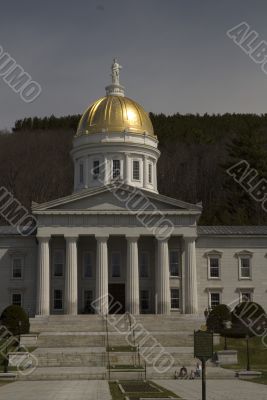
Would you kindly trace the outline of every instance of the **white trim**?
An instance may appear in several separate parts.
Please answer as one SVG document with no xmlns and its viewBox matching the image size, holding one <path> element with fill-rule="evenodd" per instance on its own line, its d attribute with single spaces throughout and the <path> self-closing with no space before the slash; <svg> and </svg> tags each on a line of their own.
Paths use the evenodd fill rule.
<svg viewBox="0 0 267 400">
<path fill-rule="evenodd" d="M 180 249 L 176 248 L 169 248 L 169 268 L 170 278 L 174 278 L 178 279 L 181 278 L 181 258 Z M 177 252 L 178 256 L 178 275 L 171 275 L 171 252 Z"/>
<path fill-rule="evenodd" d="M 215 253 L 209 253 L 207 256 L 207 272 L 208 280 L 221 280 L 221 256 Z M 211 276 L 211 269 L 210 260 L 212 259 L 217 259 L 218 261 L 218 267 L 219 273 L 218 277 L 215 277 Z"/>
<path fill-rule="evenodd" d="M 23 309 L 24 302 L 23 295 L 23 291 L 19 289 L 12 289 L 10 293 L 10 304 L 13 304 L 13 295 L 17 294 L 21 296 L 21 303 L 20 305 Z"/>
<path fill-rule="evenodd" d="M 219 296 L 219 301 L 218 305 L 221 304 L 222 304 L 222 290 L 211 289 L 210 291 L 209 289 L 208 296 L 208 306 L 211 307 L 212 307 L 211 300 L 211 295 L 214 294 L 218 294 Z"/>
<path fill-rule="evenodd" d="M 181 291 L 179 287 L 171 287 L 170 290 L 170 309 L 173 310 L 180 310 L 181 308 Z M 179 307 L 177 308 L 172 308 L 172 294 L 172 290 L 178 290 L 179 297 L 174 297 L 173 299 L 178 299 L 179 305 Z"/>
<path fill-rule="evenodd" d="M 131 180 L 134 182 L 141 182 L 141 160 L 136 158 L 133 158 L 132 160 L 131 167 L 132 165 L 131 172 Z M 138 163 L 138 172 L 139 178 L 134 178 L 134 164 L 135 162 Z"/>
<path fill-rule="evenodd" d="M 238 258 L 238 279 L 241 280 L 252 280 L 252 256 L 251 254 L 239 253 Z M 246 259 L 249 260 L 249 276 L 247 277 L 243 277 L 241 274 L 241 261 L 242 259 Z"/>
<path fill-rule="evenodd" d="M 53 248 L 52 253 L 52 275 L 53 279 L 60 279 L 64 278 L 65 274 L 65 249 L 61 247 L 59 248 L 55 247 L 57 248 Z M 58 252 L 62 253 L 62 262 L 63 260 L 62 267 L 62 275 L 55 275 L 55 253 Z"/>
<path fill-rule="evenodd" d="M 253 301 L 254 289 L 255 288 L 237 288 L 237 290 L 239 294 L 239 302 L 242 302 L 242 295 L 245 293 L 249 293 L 250 295 L 250 300 L 248 301 Z"/>
<path fill-rule="evenodd" d="M 149 185 L 153 185 L 153 174 L 154 176 L 153 169 L 153 162 L 149 161 L 148 164 L 148 178 L 147 176 L 148 183 Z M 149 179 L 150 177 L 150 169 L 151 171 L 151 180 Z"/>
<path fill-rule="evenodd" d="M 17 280 L 19 281 L 24 280 L 24 276 L 25 260 L 25 255 L 17 254 L 15 254 L 15 253 L 11 255 L 11 280 Z M 14 277 L 14 260 L 17 259 L 21 260 L 21 277 Z"/>
<path fill-rule="evenodd" d="M 53 288 L 53 292 L 52 305 L 53 311 L 63 311 L 64 309 L 64 292 L 62 288 Z M 61 291 L 62 295 L 62 308 L 55 308 L 55 291 Z"/>
</svg>

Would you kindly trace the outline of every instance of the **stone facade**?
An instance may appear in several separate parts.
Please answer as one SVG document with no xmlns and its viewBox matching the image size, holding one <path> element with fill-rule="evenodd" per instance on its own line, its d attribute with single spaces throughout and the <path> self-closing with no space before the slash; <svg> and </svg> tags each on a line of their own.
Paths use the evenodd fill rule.
<svg viewBox="0 0 267 400">
<path fill-rule="evenodd" d="M 203 315 L 205 308 L 221 303 L 231 304 L 247 299 L 257 301 L 267 308 L 266 250 L 267 246 L 267 227 L 197 227 L 202 210 L 201 204 L 191 204 L 159 194 L 157 186 L 157 162 L 160 155 L 157 138 L 148 115 L 138 103 L 124 96 L 124 88 L 120 84 L 116 75 L 117 80 L 107 87 L 107 96 L 96 101 L 83 114 L 73 141 L 74 192 L 68 196 L 45 203 L 32 205 L 32 213 L 38 222 L 36 233 L 28 237 L 20 236 L 16 228 L 0 227 L 0 311 L 11 303 L 21 305 L 32 315 L 66 314 L 71 315 L 96 312 L 103 314 L 113 311 L 109 303 L 111 297 L 120 308 L 120 312 L 159 314 L 167 315 L 171 313 L 196 314 Z M 112 67 L 112 75 L 116 65 L 115 60 Z"/>
<path fill-rule="evenodd" d="M 0 311 L 13 302 L 20 303 L 32 315 L 87 313 L 93 311 L 88 304 L 108 290 L 116 300 L 121 302 L 124 310 L 128 310 L 135 314 L 140 313 L 198 313 L 202 315 L 205 308 L 217 301 L 216 294 L 220 303 L 235 304 L 243 299 L 246 294 L 250 295 L 251 300 L 258 302 L 267 310 L 266 250 L 267 244 L 267 233 L 256 233 L 258 228 L 254 227 L 255 233 L 246 234 L 245 230 L 234 235 L 213 233 L 205 234 L 205 227 L 199 227 L 195 243 L 195 261 L 190 258 L 194 256 L 193 250 L 187 249 L 190 256 L 186 256 L 186 249 L 195 240 L 184 240 L 182 236 L 173 236 L 167 241 L 161 241 L 159 247 L 157 239 L 151 235 L 132 236 L 118 235 L 100 237 L 81 235 L 77 241 L 63 236 L 53 236 L 49 239 L 32 236 L 27 238 L 20 237 L 15 230 L 7 232 L 7 228 L 1 228 L 0 245 Z M 240 260 L 243 256 L 250 259 L 251 276 L 245 278 L 240 275 Z M 169 270 L 171 258 L 177 251 L 179 276 L 170 276 Z M 219 259 L 219 277 L 210 277 L 210 257 Z M 16 258 L 21 260 L 21 278 L 16 276 Z M 195 263 L 196 277 L 188 273 L 189 263 Z M 106 267 L 106 276 L 100 278 L 100 272 Z M 49 292 L 48 296 L 40 296 L 40 291 Z M 77 278 L 77 292 L 72 290 Z M 101 312 L 107 311 L 105 300 Z M 171 293 L 178 296 L 178 301 L 174 297 L 170 300 Z M 72 307 L 77 295 L 77 306 Z M 44 272 L 38 276 L 38 268 Z M 77 264 L 73 260 L 77 253 Z M 67 272 L 72 264 L 72 272 Z M 171 308 L 171 304 L 180 306 Z M 49 269 L 44 269 L 49 262 Z M 196 289 L 197 296 L 192 296 Z M 118 267 L 114 264 L 117 258 Z"/>
</svg>

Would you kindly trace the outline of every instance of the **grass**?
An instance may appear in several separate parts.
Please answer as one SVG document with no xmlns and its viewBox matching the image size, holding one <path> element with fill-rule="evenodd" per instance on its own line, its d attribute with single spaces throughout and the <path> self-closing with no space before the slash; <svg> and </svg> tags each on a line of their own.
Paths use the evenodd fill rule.
<svg viewBox="0 0 267 400">
<path fill-rule="evenodd" d="M 117 365 L 110 365 L 110 369 L 112 370 L 114 369 L 118 369 L 135 370 L 142 370 L 145 368 L 142 366 L 134 365 L 128 364 L 130 365 L 125 364 L 121 365 L 119 364 L 115 364 Z"/>
<path fill-rule="evenodd" d="M 136 347 L 132 346 L 109 346 L 111 347 L 107 347 L 107 351 L 112 352 L 136 352 Z"/>
<path fill-rule="evenodd" d="M 256 370 L 262 372 L 262 376 L 257 378 L 251 379 L 248 381 L 267 385 L 267 348 L 262 342 L 262 337 L 253 337 L 249 339 L 250 370 Z M 238 364 L 232 365 L 222 365 L 222 367 L 229 369 L 238 370 L 247 369 L 247 345 L 245 339 L 237 339 L 227 338 L 227 346 L 228 350 L 238 350 Z M 220 344 L 215 346 L 215 351 L 224 349 L 224 338 L 221 337 Z"/>
<path fill-rule="evenodd" d="M 150 398 L 163 398 L 170 397 L 179 398 L 177 395 L 172 392 L 167 390 L 156 384 L 151 382 L 151 384 L 152 384 L 161 390 L 161 392 L 139 392 L 141 391 L 136 392 L 132 392 L 122 393 L 119 387 L 117 382 L 114 382 L 110 381 L 109 383 L 110 393 L 111 391 L 112 400 L 125 400 L 126 395 L 129 399 Z M 138 385 L 138 382 L 143 383 L 143 381 L 136 381 L 136 385 Z M 128 383 L 126 382 L 128 381 L 123 381 L 121 382 L 118 383 Z M 133 381 L 127 382 L 133 385 Z M 149 380 L 148 383 L 150 383 Z"/>
<path fill-rule="evenodd" d="M 262 342 L 260 337 L 254 337 L 249 339 L 249 347 L 250 361 L 251 369 L 262 370 L 267 370 L 267 349 Z M 237 339 L 227 338 L 227 346 L 228 350 L 238 350 L 238 364 L 232 367 L 232 369 L 236 368 L 237 369 L 246 369 L 247 364 L 246 343 L 246 339 Z M 214 346 L 216 351 L 224 349 L 224 338 L 221 338 L 219 345 Z"/>
</svg>

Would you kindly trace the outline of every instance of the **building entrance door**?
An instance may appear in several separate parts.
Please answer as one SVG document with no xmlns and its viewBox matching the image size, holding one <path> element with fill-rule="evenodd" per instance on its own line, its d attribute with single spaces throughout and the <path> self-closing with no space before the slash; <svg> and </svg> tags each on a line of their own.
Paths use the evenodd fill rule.
<svg viewBox="0 0 267 400">
<path fill-rule="evenodd" d="M 112 314 L 124 314 L 125 312 L 125 284 L 115 283 L 113 284 L 109 284 L 109 313 Z"/>
</svg>

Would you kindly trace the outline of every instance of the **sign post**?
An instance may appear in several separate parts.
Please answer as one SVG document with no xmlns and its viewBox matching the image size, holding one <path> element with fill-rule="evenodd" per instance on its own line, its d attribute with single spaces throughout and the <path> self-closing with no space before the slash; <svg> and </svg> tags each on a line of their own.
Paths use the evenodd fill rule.
<svg viewBox="0 0 267 400">
<path fill-rule="evenodd" d="M 194 331 L 194 357 L 200 359 L 202 364 L 202 400 L 206 400 L 206 363 L 208 359 L 212 358 L 213 354 L 213 333 L 205 331 L 201 331 L 199 329 L 198 331 Z"/>
</svg>

